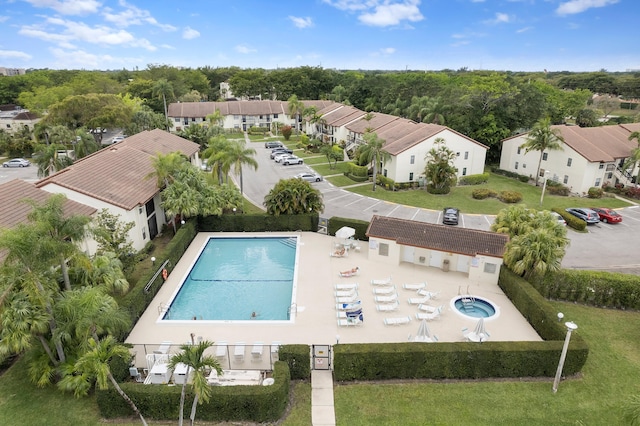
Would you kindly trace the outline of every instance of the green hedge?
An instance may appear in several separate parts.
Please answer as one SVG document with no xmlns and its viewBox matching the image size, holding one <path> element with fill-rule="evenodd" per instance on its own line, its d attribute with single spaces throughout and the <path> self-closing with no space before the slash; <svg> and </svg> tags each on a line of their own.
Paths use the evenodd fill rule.
<svg viewBox="0 0 640 426">
<path fill-rule="evenodd" d="M 568 226 L 579 231 L 584 231 L 587 225 L 586 221 L 575 216 L 567 212 L 566 210 L 557 208 L 552 208 L 552 212 L 553 211 L 561 215 L 565 220 Z"/>
<path fill-rule="evenodd" d="M 278 353 L 278 357 L 280 361 L 287 363 L 290 374 L 292 380 L 308 380 L 311 378 L 310 355 L 310 349 L 308 345 L 299 344 L 297 345 L 285 345 L 281 346 Z"/>
<path fill-rule="evenodd" d="M 477 185 L 487 183 L 490 175 L 489 173 L 479 174 L 473 175 L 463 176 L 459 178 L 458 183 L 460 185 Z"/>
<path fill-rule="evenodd" d="M 529 181 L 529 176 L 525 175 L 521 175 L 517 173 L 497 168 L 498 167 L 492 167 L 491 170 L 493 173 L 517 179 L 522 182 L 525 183 Z"/>
<path fill-rule="evenodd" d="M 493 190 L 486 188 L 477 188 L 472 191 L 472 198 L 477 199 L 485 199 L 490 197 L 493 198 L 497 197 L 497 192 Z"/>
<path fill-rule="evenodd" d="M 334 346 L 334 376 L 338 381 L 428 378 L 433 379 L 468 379 L 498 377 L 554 377 L 566 333 L 565 327 L 557 321 L 557 313 L 532 285 L 503 266 L 501 272 L 499 285 L 537 332 L 545 340 L 540 342 L 486 342 L 480 345 L 476 343 L 441 343 L 430 345 L 417 345 L 413 343 L 373 344 L 342 344 Z M 584 365 L 588 356 L 588 347 L 578 333 L 572 337 L 563 372 L 568 375 L 579 373 Z"/>
<path fill-rule="evenodd" d="M 531 283 L 543 296 L 552 299 L 562 300 L 600 307 L 623 309 L 640 310 L 640 277 L 635 275 L 597 271 L 588 271 L 565 269 L 548 275 Z"/>
<path fill-rule="evenodd" d="M 330 218 L 327 233 L 328 231 L 328 235 L 334 235 L 341 227 L 347 226 L 356 230 L 355 234 L 354 239 L 364 241 L 368 241 L 368 237 L 366 236 L 366 232 L 370 223 L 367 221 L 360 220 L 348 218 L 336 217 L 335 216 Z"/>
<path fill-rule="evenodd" d="M 319 217 L 317 213 L 294 215 L 280 215 L 278 216 L 270 215 L 266 214 L 244 214 L 198 217 L 198 230 L 201 232 L 258 232 L 281 231 L 305 231 L 316 232 L 318 228 Z"/>
<path fill-rule="evenodd" d="M 501 201 L 505 203 L 518 203 L 522 201 L 523 197 L 521 193 L 514 191 L 500 191 L 498 194 L 497 198 Z"/>
<path fill-rule="evenodd" d="M 291 378 L 288 366 L 285 362 L 279 361 L 275 363 L 273 372 L 274 384 L 270 386 L 212 386 L 212 395 L 209 402 L 198 405 L 196 416 L 197 420 L 203 421 L 260 422 L 275 422 L 283 416 L 289 400 L 289 389 Z M 159 420 L 174 420 L 178 419 L 181 386 L 151 385 L 144 385 L 139 383 L 127 382 L 120 385 L 125 392 L 134 402 L 145 418 Z M 96 390 L 96 399 L 100 413 L 103 418 L 129 417 L 133 414 L 131 408 L 111 386 L 108 390 Z M 188 385 L 185 403 L 185 416 L 188 417 L 193 400 L 193 392 Z"/>
<path fill-rule="evenodd" d="M 366 166 L 360 166 L 352 162 L 348 162 L 350 163 L 347 163 L 347 169 L 346 174 L 347 174 L 351 176 L 355 176 L 368 178 L 368 167 Z"/>
</svg>

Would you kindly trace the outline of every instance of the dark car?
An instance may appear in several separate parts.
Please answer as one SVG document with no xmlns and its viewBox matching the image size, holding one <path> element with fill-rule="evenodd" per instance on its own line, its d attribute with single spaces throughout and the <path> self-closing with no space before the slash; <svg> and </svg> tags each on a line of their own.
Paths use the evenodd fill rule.
<svg viewBox="0 0 640 426">
<path fill-rule="evenodd" d="M 590 209 L 586 208 L 567 208 L 566 211 L 571 214 L 583 220 L 588 224 L 595 224 L 600 222 L 599 214 Z"/>
<path fill-rule="evenodd" d="M 459 217 L 460 212 L 459 209 L 451 207 L 447 207 L 443 209 L 443 224 L 452 225 L 458 225 Z"/>
<path fill-rule="evenodd" d="M 281 142 L 277 141 L 268 141 L 270 142 L 265 142 L 265 148 L 269 148 L 271 149 L 279 147 L 283 147 L 283 145 Z"/>
<path fill-rule="evenodd" d="M 285 147 L 279 147 L 281 148 L 276 148 L 271 151 L 270 158 L 273 159 L 278 155 L 281 154 L 293 154 L 293 150 L 289 149 Z"/>
<path fill-rule="evenodd" d="M 614 210 L 606 208 L 591 208 L 591 210 L 595 211 L 598 215 L 601 221 L 605 223 L 618 223 L 622 222 L 622 216 Z"/>
</svg>

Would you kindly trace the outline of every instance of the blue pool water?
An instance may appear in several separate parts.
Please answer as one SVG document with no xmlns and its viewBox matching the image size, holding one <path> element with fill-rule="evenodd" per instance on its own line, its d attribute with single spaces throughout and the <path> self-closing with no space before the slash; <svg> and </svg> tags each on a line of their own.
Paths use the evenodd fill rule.
<svg viewBox="0 0 640 426">
<path fill-rule="evenodd" d="M 268 320 L 288 320 L 290 307 L 294 301 L 294 287 L 297 256 L 297 237 L 228 237 L 220 238 L 212 237 L 207 242 L 170 304 L 162 320 L 209 320 L 216 321 L 249 320 L 261 321 Z M 256 317 L 251 317 L 255 311 Z"/>
<path fill-rule="evenodd" d="M 494 316 L 496 313 L 496 308 L 490 301 L 473 296 L 458 297 L 454 302 L 454 305 L 457 310 L 464 315 L 475 318 L 488 318 Z"/>
</svg>

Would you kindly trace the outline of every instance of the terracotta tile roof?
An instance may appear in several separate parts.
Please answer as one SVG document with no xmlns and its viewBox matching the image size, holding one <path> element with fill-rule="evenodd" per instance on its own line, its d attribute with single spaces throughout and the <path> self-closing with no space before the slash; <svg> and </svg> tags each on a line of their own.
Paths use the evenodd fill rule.
<svg viewBox="0 0 640 426">
<path fill-rule="evenodd" d="M 383 113 L 373 112 L 373 118 L 368 121 L 363 118 L 345 126 L 350 131 L 356 133 L 364 134 L 367 129 L 370 128 L 377 132 L 377 130 L 390 123 L 396 120 L 400 120 L 399 117 Z M 363 111 L 363 115 L 365 114 Z"/>
<path fill-rule="evenodd" d="M 355 120 L 361 116 L 363 116 L 365 113 L 358 109 L 354 107 L 350 106 L 343 106 L 323 115 L 326 125 L 331 126 L 338 127 L 342 126 L 345 122 L 349 122 Z"/>
<path fill-rule="evenodd" d="M 11 228 L 21 223 L 27 222 L 27 217 L 33 208 L 23 200 L 29 199 L 41 204 L 54 194 L 40 189 L 33 184 L 19 179 L 16 179 L 0 185 L 0 199 L 3 201 L 0 204 L 0 228 Z M 90 216 L 97 212 L 95 208 L 67 199 L 64 205 L 64 213 L 67 215 L 83 215 Z"/>
<path fill-rule="evenodd" d="M 168 116 L 173 117 L 203 118 L 216 111 L 220 111 L 223 116 L 232 115 L 247 115 L 251 116 L 273 114 L 281 114 L 288 115 L 288 102 L 284 101 L 268 101 L 238 101 L 216 102 L 194 102 L 172 103 L 168 105 Z M 302 101 L 306 107 L 314 106 L 320 110 L 334 103 L 333 101 L 313 100 Z"/>
<path fill-rule="evenodd" d="M 399 244 L 461 254 L 470 256 L 481 255 L 502 258 L 505 250 L 505 246 L 509 239 L 508 235 L 465 228 L 442 225 L 374 215 L 365 234 L 370 237 L 376 237 L 395 241 Z"/>
<path fill-rule="evenodd" d="M 54 184 L 103 201 L 116 206 L 129 210 L 150 200 L 158 191 L 155 179 L 146 177 L 154 172 L 151 159 L 159 153 L 166 154 L 178 151 L 189 157 L 193 156 L 199 149 L 199 145 L 187 140 L 157 129 L 152 131 L 146 131 L 127 138 L 122 142 L 112 145 L 93 154 L 77 161 L 72 165 L 36 183 L 39 188 L 50 184 Z"/>
</svg>

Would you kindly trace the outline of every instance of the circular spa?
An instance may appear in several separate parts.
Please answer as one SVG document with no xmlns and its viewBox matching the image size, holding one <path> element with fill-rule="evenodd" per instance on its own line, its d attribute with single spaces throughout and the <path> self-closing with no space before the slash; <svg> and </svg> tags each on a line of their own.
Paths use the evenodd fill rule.
<svg viewBox="0 0 640 426">
<path fill-rule="evenodd" d="M 500 313 L 500 309 L 496 304 L 489 300 L 484 298 L 472 295 L 466 295 L 453 298 L 450 303 L 452 310 L 457 313 L 465 317 L 475 318 L 494 319 L 498 317 Z"/>
</svg>

